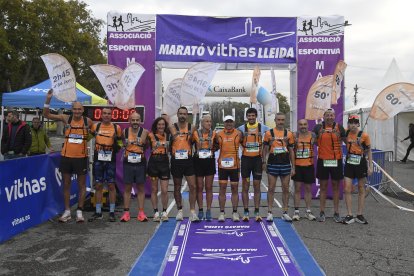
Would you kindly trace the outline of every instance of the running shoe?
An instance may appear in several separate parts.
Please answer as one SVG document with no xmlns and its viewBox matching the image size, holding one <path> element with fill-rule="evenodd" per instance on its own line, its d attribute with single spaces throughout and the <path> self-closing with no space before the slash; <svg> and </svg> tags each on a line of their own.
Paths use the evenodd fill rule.
<svg viewBox="0 0 414 276">
<path fill-rule="evenodd" d="M 83 223 L 85 220 L 83 216 L 83 214 L 81 210 L 77 210 L 76 213 L 76 222 L 79 223 Z"/>
<path fill-rule="evenodd" d="M 401 161 L 399 162 L 406 163 L 406 160 L 402 159 L 403 160 L 399 160 Z"/>
<path fill-rule="evenodd" d="M 206 221 L 211 221 L 212 219 L 211 210 L 207 210 L 206 212 L 206 216 L 205 217 Z"/>
<path fill-rule="evenodd" d="M 367 220 L 365 219 L 363 215 L 357 215 L 357 217 L 355 219 L 356 222 L 363 224 L 368 224 Z"/>
<path fill-rule="evenodd" d="M 204 212 L 200 210 L 199 210 L 198 214 L 198 218 L 199 220 L 203 220 L 204 218 Z"/>
<path fill-rule="evenodd" d="M 342 223 L 343 219 L 342 218 L 338 213 L 334 213 L 334 214 L 333 218 L 336 223 Z"/>
<path fill-rule="evenodd" d="M 176 221 L 182 221 L 183 219 L 183 213 L 182 209 L 179 209 L 176 216 Z"/>
<path fill-rule="evenodd" d="M 103 217 L 102 213 L 99 213 L 95 212 L 88 220 L 88 222 L 92 222 L 96 220 L 101 220 Z"/>
<path fill-rule="evenodd" d="M 273 222 L 273 214 L 270 212 L 268 212 L 267 219 L 266 217 L 267 222 Z"/>
<path fill-rule="evenodd" d="M 189 220 L 192 222 L 199 222 L 199 218 L 194 211 L 191 211 L 190 214 Z"/>
<path fill-rule="evenodd" d="M 114 212 L 110 212 L 109 215 L 109 221 L 112 222 L 116 222 L 115 212 L 114 214 Z"/>
<path fill-rule="evenodd" d="M 244 222 L 248 222 L 249 220 L 249 212 L 247 212 L 245 211 L 242 219 Z"/>
<path fill-rule="evenodd" d="M 139 211 L 139 213 L 137 217 L 137 221 L 138 220 L 141 222 L 147 222 L 148 220 L 148 219 L 144 212 L 143 211 Z"/>
<path fill-rule="evenodd" d="M 240 221 L 240 217 L 238 213 L 239 212 L 233 212 L 232 217 L 233 222 L 239 222 Z"/>
<path fill-rule="evenodd" d="M 255 221 L 257 222 L 261 222 L 262 220 L 262 218 L 259 214 L 259 212 L 255 212 L 254 214 L 255 216 Z"/>
<path fill-rule="evenodd" d="M 163 211 L 161 215 L 161 221 L 166 222 L 170 219 L 169 218 L 168 215 L 166 211 Z"/>
<path fill-rule="evenodd" d="M 126 222 L 130 221 L 130 215 L 129 211 L 124 211 L 124 212 L 120 220 L 122 222 Z"/>
<path fill-rule="evenodd" d="M 318 218 L 318 221 L 321 222 L 325 222 L 326 221 L 326 217 L 324 212 L 322 211 L 321 210 L 320 215 Z"/>
<path fill-rule="evenodd" d="M 350 224 L 355 222 L 353 221 L 355 221 L 353 216 L 352 215 L 348 215 L 343 219 L 342 223 L 345 224 Z"/>
<path fill-rule="evenodd" d="M 292 220 L 295 221 L 299 221 L 300 219 L 299 211 L 297 210 L 298 211 L 295 210 L 293 217 L 292 215 Z"/>
<path fill-rule="evenodd" d="M 305 216 L 309 219 L 307 220 L 314 221 L 316 220 L 316 218 L 311 211 L 306 211 Z"/>
<path fill-rule="evenodd" d="M 61 222 L 65 223 L 71 220 L 71 214 L 70 210 L 65 210 L 64 212 L 59 219 L 59 222 Z"/>
<path fill-rule="evenodd" d="M 154 213 L 153 220 L 155 222 L 160 222 L 160 215 L 158 211 Z"/>
<path fill-rule="evenodd" d="M 281 217 L 284 221 L 288 222 L 292 222 L 292 218 L 289 216 L 287 212 L 284 212 Z"/>
<path fill-rule="evenodd" d="M 219 223 L 220 222 L 224 222 L 225 220 L 225 213 L 223 212 L 221 212 L 218 218 Z"/>
</svg>

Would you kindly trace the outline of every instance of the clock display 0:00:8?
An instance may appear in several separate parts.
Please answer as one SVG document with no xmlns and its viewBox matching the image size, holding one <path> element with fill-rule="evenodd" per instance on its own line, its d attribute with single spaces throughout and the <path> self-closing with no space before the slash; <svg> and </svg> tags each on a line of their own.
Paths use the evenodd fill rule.
<svg viewBox="0 0 414 276">
<path fill-rule="evenodd" d="M 115 107 L 112 111 L 111 118 L 114 121 L 125 121 L 125 122 L 129 120 L 130 115 L 136 111 L 135 109 L 123 110 L 116 108 Z M 93 112 L 93 120 L 96 121 L 100 121 L 102 116 L 102 109 L 104 108 L 95 108 Z"/>
</svg>

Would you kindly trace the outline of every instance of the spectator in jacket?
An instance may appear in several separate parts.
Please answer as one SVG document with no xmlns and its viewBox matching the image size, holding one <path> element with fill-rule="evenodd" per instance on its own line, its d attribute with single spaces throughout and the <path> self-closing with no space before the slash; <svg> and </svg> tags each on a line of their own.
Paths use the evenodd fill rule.
<svg viewBox="0 0 414 276">
<path fill-rule="evenodd" d="M 19 120 L 19 113 L 16 111 L 9 111 L 8 115 L 10 119 L 10 123 L 8 125 L 4 130 L 2 139 L 1 143 L 2 143 L 1 151 L 4 156 L 5 160 L 10 159 L 22 157 L 26 156 L 30 148 L 32 139 L 30 127 L 23 121 Z"/>
<path fill-rule="evenodd" d="M 29 153 L 30 156 L 44 154 L 46 153 L 46 146 L 52 152 L 53 152 L 53 148 L 49 139 L 44 129 L 42 128 L 41 123 L 39 117 L 34 117 L 32 120 L 31 135 L 32 133 L 32 141 Z"/>
</svg>

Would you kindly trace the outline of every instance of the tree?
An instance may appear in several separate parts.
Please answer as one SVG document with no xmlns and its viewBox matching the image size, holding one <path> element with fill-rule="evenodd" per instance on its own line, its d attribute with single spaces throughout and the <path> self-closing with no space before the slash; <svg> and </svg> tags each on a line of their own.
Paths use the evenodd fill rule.
<svg viewBox="0 0 414 276">
<path fill-rule="evenodd" d="M 103 95 L 103 89 L 89 66 L 106 62 L 103 52 L 104 46 L 99 37 L 100 30 L 105 22 L 93 18 L 85 3 L 73 0 L 66 1 L 62 0 L 16 0 L 12 1 L 0 0 L 0 16 L 1 20 L 0 39 L 0 66 L 1 70 L 0 75 L 1 91 L 6 91 L 8 80 L 13 90 L 17 90 L 35 84 L 48 78 L 46 67 L 39 56 L 49 53 L 57 53 L 62 55 L 69 61 L 73 68 L 78 82 L 97 93 Z"/>
<path fill-rule="evenodd" d="M 279 104 L 279 111 L 286 114 L 287 116 L 290 112 L 290 107 L 287 98 L 280 93 L 279 94 L 278 92 L 277 97 Z"/>
</svg>

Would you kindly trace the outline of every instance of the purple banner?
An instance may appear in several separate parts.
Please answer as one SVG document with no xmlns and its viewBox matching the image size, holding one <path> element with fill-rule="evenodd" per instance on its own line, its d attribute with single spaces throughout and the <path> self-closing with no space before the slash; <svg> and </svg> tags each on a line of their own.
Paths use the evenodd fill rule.
<svg viewBox="0 0 414 276">
<path fill-rule="evenodd" d="M 221 18 L 194 16 L 168 15 L 157 15 L 157 24 L 156 28 L 157 36 L 157 61 L 164 61 L 200 62 L 205 61 L 225 63 L 296 63 L 296 18 L 244 17 Z"/>
<path fill-rule="evenodd" d="M 344 18 L 341 16 L 333 16 L 331 17 L 301 17 L 297 19 L 298 32 L 297 41 L 297 88 L 297 119 L 305 118 L 305 114 L 307 105 L 307 95 L 313 83 L 321 77 L 334 74 L 335 68 L 339 60 L 344 60 Z M 342 119 L 344 108 L 344 81 L 342 84 L 342 92 L 336 104 L 331 106 L 336 111 L 336 121 L 342 124 Z M 319 187 L 318 183 L 312 187 L 312 193 L 314 198 L 319 197 Z M 332 197 L 332 188 L 329 184 L 327 193 L 328 197 Z M 309 129 L 312 129 L 317 122 L 309 120 Z"/>
<path fill-rule="evenodd" d="M 192 223 L 186 220 L 179 224 L 175 239 L 167 258 L 167 263 L 164 270 L 163 275 L 232 275 L 239 273 L 245 275 L 254 275 L 258 273 L 262 275 L 301 275 L 300 271 L 295 264 L 293 259 L 284 244 L 278 231 L 273 224 L 263 223 L 234 223 L 228 219 L 224 224 L 216 221 L 208 222 Z"/>
<path fill-rule="evenodd" d="M 119 67 L 124 70 L 130 62 L 136 62 L 143 66 L 145 70 L 136 87 L 135 94 L 135 104 L 145 106 L 145 120 L 143 127 L 149 130 L 155 117 L 155 25 L 155 15 L 148 15 L 124 14 L 113 12 L 108 13 L 108 14 L 108 31 L 107 35 L 108 51 L 108 63 Z M 122 162 L 117 162 L 117 168 L 116 173 L 118 186 L 123 190 L 123 177 Z M 150 188 L 149 182 L 146 186 L 147 195 Z M 123 127 L 125 129 L 126 123 Z"/>
</svg>

